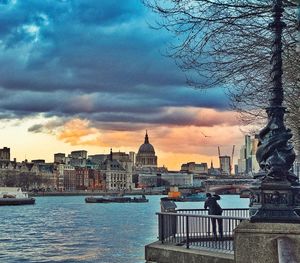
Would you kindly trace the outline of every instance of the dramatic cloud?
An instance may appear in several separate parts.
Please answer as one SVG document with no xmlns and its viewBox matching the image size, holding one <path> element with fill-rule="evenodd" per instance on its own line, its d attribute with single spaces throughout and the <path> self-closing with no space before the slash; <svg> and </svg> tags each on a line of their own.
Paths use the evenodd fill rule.
<svg viewBox="0 0 300 263">
<path fill-rule="evenodd" d="M 184 73 L 180 71 L 173 60 L 162 55 L 171 37 L 166 31 L 156 31 L 150 28 L 148 23 L 157 18 L 146 9 L 139 0 L 42 0 L 0 0 L 0 64 L 0 91 L 3 95 L 0 99 L 0 118 L 3 123 L 8 120 L 30 120 L 30 126 L 25 130 L 35 135 L 54 135 L 57 140 L 72 146 L 129 147 L 137 148 L 137 138 L 143 138 L 144 130 L 150 128 L 152 137 L 159 146 L 158 151 L 176 153 L 180 156 L 179 151 L 186 153 L 204 153 L 208 150 L 199 150 L 199 144 L 214 147 L 218 142 L 226 145 L 229 140 L 235 140 L 237 135 L 234 131 L 238 120 L 228 109 L 228 100 L 225 95 L 223 87 L 202 91 L 187 87 Z M 219 138 L 220 131 L 226 136 Z M 195 138 L 194 133 L 200 135 Z M 201 132 L 209 137 L 204 137 Z"/>
<path fill-rule="evenodd" d="M 165 49 L 169 36 L 166 32 L 149 29 L 148 23 L 153 17 L 138 0 L 120 1 L 105 0 L 84 1 L 86 0 L 70 1 L 46 0 L 10 1 L 0 1 L 1 28 L 0 33 L 0 63 L 5 66 L 0 68 L 0 89 L 7 95 L 0 100 L 0 109 L 7 113 L 2 117 L 21 117 L 43 113 L 47 116 L 62 116 L 66 117 L 81 114 L 81 118 L 93 119 L 102 121 L 106 118 L 113 122 L 118 121 L 121 114 L 124 121 L 137 122 L 149 113 L 161 112 L 166 107 L 203 107 L 223 109 L 227 107 L 227 102 L 222 89 L 209 91 L 205 93 L 186 87 L 184 74 L 180 71 L 172 60 L 161 55 L 161 50 Z M 150 124 L 155 120 L 150 117 Z M 137 117 L 132 115 L 139 113 Z"/>
<path fill-rule="evenodd" d="M 237 126 L 238 124 L 236 115 L 231 112 L 218 112 L 214 110 L 190 108 L 181 117 L 174 109 L 174 116 L 162 119 L 162 125 L 152 125 L 149 132 L 159 151 L 177 153 L 175 152 L 209 154 L 213 153 L 207 148 L 212 147 L 214 153 L 217 145 L 223 145 L 228 146 L 240 140 L 240 132 Z M 55 133 L 58 139 L 73 145 L 82 146 L 88 146 L 128 148 L 135 148 L 143 142 L 144 134 L 145 130 L 141 131 L 139 126 L 137 129 L 117 129 L 109 130 L 105 128 L 103 129 L 101 124 L 81 119 L 66 120 L 63 126 L 60 122 L 51 121 L 42 125 L 36 124 L 28 129 L 33 132 Z M 222 137 L 219 136 L 222 132 Z"/>
</svg>

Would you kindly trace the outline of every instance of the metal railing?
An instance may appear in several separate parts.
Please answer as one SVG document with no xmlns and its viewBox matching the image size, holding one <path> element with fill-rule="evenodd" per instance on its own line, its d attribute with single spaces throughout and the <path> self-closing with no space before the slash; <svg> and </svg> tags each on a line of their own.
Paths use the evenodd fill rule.
<svg viewBox="0 0 300 263">
<path fill-rule="evenodd" d="M 249 209 L 247 208 L 225 208 L 227 209 L 223 209 L 222 216 L 233 217 L 238 217 L 249 218 Z M 176 209 L 176 212 L 179 213 L 189 214 L 202 215 L 208 215 L 208 210 L 206 209 Z"/>
<path fill-rule="evenodd" d="M 170 244 L 180 246 L 185 246 L 186 248 L 195 247 L 203 247 L 224 250 L 233 251 L 233 231 L 241 221 L 248 219 L 249 213 L 248 209 L 223 209 L 223 216 L 211 215 L 207 215 L 207 210 L 201 209 L 179 209 L 174 212 L 163 212 L 157 213 L 158 217 L 159 233 L 159 240 L 164 244 Z"/>
</svg>

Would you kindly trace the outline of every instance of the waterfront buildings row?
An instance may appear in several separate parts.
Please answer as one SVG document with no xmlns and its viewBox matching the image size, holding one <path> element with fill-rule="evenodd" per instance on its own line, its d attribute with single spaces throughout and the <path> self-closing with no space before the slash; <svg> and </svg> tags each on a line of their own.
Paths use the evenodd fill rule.
<svg viewBox="0 0 300 263">
<path fill-rule="evenodd" d="M 14 159 L 12 162 L 10 159 L 10 149 L 5 147 L 0 150 L 0 185 L 12 186 L 16 184 L 28 190 L 33 189 L 43 189 L 65 191 L 82 190 L 87 189 L 94 190 L 116 190 L 131 189 L 139 185 L 138 176 L 140 172 L 153 172 L 162 171 L 157 166 L 157 157 L 155 153 L 154 147 L 150 144 L 148 135 L 146 131 L 144 143 L 140 147 L 136 157 L 134 152 L 127 153 L 121 152 L 114 152 L 111 150 L 110 154 L 105 154 L 89 155 L 86 150 L 73 151 L 67 155 L 64 153 L 55 153 L 53 163 L 47 163 L 43 160 L 37 160 L 18 162 Z M 165 167 L 163 170 L 168 171 Z"/>
<path fill-rule="evenodd" d="M 217 178 L 232 175 L 232 159 L 228 156 L 221 156 L 219 153 L 220 168 L 214 168 L 213 163 L 208 167 L 207 163 L 200 163 L 190 162 L 182 164 L 180 171 L 170 171 L 165 167 L 157 167 L 157 157 L 153 146 L 149 141 L 149 137 L 146 131 L 144 143 L 140 146 L 137 155 L 133 152 L 114 152 L 111 150 L 109 154 L 104 154 L 88 155 L 88 152 L 84 150 L 74 151 L 67 155 L 64 153 L 55 153 L 53 163 L 47 163 L 43 160 L 37 159 L 37 160 L 18 162 L 15 160 L 11 161 L 10 152 L 10 148 L 5 147 L 0 150 L 0 185 L 13 186 L 20 186 L 28 190 L 33 189 L 39 189 L 64 191 L 85 190 L 105 190 L 110 191 L 129 190 L 137 187 L 141 188 L 167 186 L 177 185 L 180 186 L 201 186 L 203 179 L 210 178 Z M 238 163 L 235 168 L 235 174 L 240 176 L 251 175 L 259 171 L 259 166 L 255 157 L 258 140 L 247 135 L 245 138 L 245 143 L 241 148 Z M 295 162 L 294 172 L 299 175 L 299 160 Z"/>
</svg>

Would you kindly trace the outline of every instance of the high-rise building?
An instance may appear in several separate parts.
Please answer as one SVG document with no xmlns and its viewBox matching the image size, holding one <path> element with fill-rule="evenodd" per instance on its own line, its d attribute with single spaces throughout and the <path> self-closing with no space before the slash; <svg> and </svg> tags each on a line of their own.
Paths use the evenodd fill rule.
<svg viewBox="0 0 300 263">
<path fill-rule="evenodd" d="M 256 135 L 253 139 L 251 136 L 247 135 L 245 137 L 245 143 L 241 148 L 240 153 L 240 157 L 238 160 L 238 174 L 241 175 L 251 175 L 258 172 L 260 168 L 258 163 L 256 159 L 256 154 L 258 142 L 258 139 Z"/>
<path fill-rule="evenodd" d="M 252 151 L 252 145 L 253 145 L 250 135 L 245 135 L 245 154 L 246 160 L 250 155 L 251 157 Z"/>
<path fill-rule="evenodd" d="M 230 175 L 231 173 L 231 160 L 230 156 L 226 156 L 227 155 L 223 156 L 219 156 L 220 164 L 220 170 L 222 175 Z"/>
<path fill-rule="evenodd" d="M 238 173 L 236 175 L 244 174 L 246 170 L 246 148 L 244 144 L 242 147 L 241 145 L 240 154 L 240 158 L 238 160 Z"/>
</svg>

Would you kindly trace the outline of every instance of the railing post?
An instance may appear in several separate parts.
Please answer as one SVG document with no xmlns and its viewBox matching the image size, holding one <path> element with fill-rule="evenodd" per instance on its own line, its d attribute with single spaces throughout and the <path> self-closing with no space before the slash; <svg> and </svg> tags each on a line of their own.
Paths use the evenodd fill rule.
<svg viewBox="0 0 300 263">
<path fill-rule="evenodd" d="M 164 219 L 162 214 L 159 214 L 158 217 L 159 223 L 158 221 L 159 225 L 159 239 L 163 244 L 164 242 Z"/>
<path fill-rule="evenodd" d="M 186 247 L 188 250 L 189 246 L 189 218 L 190 217 L 186 216 Z"/>
</svg>

